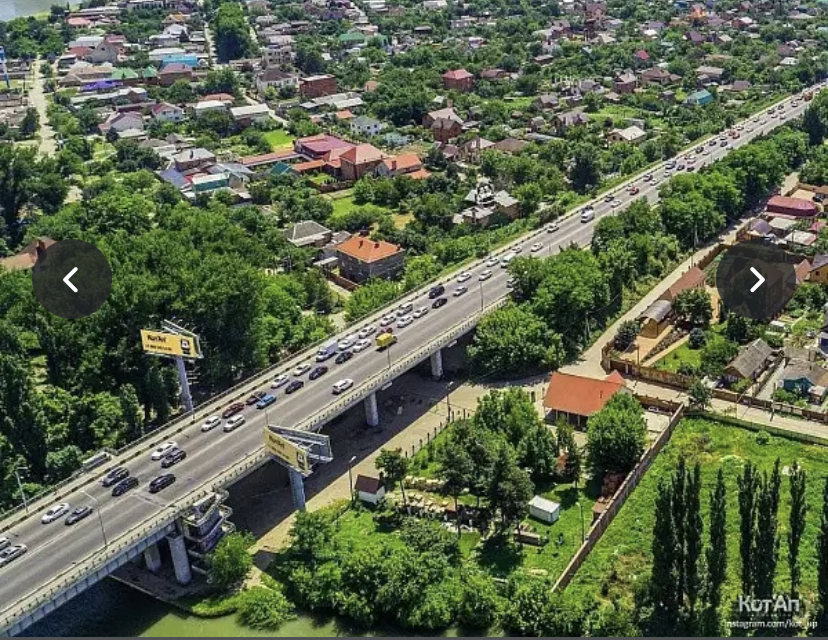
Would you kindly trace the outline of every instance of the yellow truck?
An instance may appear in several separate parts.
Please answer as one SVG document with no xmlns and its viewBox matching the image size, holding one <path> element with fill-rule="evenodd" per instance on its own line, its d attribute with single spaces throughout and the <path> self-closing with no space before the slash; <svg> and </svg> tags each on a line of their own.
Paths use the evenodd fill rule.
<svg viewBox="0 0 828 640">
<path fill-rule="evenodd" d="M 397 341 L 397 336 L 392 333 L 382 333 L 377 336 L 376 341 L 377 346 L 380 351 L 396 343 Z"/>
</svg>

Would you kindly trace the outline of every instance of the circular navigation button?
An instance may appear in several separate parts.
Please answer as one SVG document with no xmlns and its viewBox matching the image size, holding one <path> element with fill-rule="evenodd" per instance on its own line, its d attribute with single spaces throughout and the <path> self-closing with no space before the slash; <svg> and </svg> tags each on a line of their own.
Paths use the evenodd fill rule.
<svg viewBox="0 0 828 640">
<path fill-rule="evenodd" d="M 40 253 L 32 271 L 32 282 L 35 295 L 40 303 L 51 313 L 66 319 L 77 319 L 85 317 L 95 312 L 103 305 L 110 293 L 112 281 L 112 273 L 109 263 L 101 251 L 89 243 L 77 240 L 64 240 L 55 243 Z"/>
<path fill-rule="evenodd" d="M 720 262 L 716 272 L 716 286 L 724 306 L 727 310 L 754 320 L 770 320 L 777 316 L 793 296 L 796 288 L 795 258 L 776 246 L 759 241 L 745 241 L 727 249 Z"/>
</svg>

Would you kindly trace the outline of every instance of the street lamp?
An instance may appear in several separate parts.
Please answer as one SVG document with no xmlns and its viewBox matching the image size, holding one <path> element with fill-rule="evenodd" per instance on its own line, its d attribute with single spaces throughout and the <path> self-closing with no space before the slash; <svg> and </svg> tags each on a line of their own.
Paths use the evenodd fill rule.
<svg viewBox="0 0 828 640">
<path fill-rule="evenodd" d="M 390 370 L 391 366 L 391 346 L 393 345 L 388 344 L 390 345 L 386 348 L 388 361 L 388 367 Z"/>
<path fill-rule="evenodd" d="M 583 508 L 580 502 L 575 503 L 578 507 L 580 512 L 582 533 L 582 545 L 585 541 L 585 525 L 584 521 Z"/>
<path fill-rule="evenodd" d="M 483 311 L 484 307 L 484 302 L 483 285 L 483 281 L 479 281 L 480 301 L 481 308 L 481 312 Z"/>
<path fill-rule="evenodd" d="M 100 509 L 99 508 L 98 500 L 84 490 L 79 491 L 82 493 L 95 503 L 95 510 L 98 516 L 102 537 L 104 543 L 105 549 L 108 549 L 108 541 L 105 532 L 104 525 Z"/>
<path fill-rule="evenodd" d="M 27 500 L 20 477 L 19 472 L 21 471 L 28 472 L 29 470 L 26 466 L 15 467 L 15 475 L 19 489 L 23 502 L 26 513 L 30 512 L 29 511 L 28 504 Z"/>
<path fill-rule="evenodd" d="M 348 462 L 348 474 L 350 490 L 350 501 L 352 505 L 354 498 L 354 488 L 352 474 L 352 465 L 356 460 L 356 456 L 352 456 Z"/>
<path fill-rule="evenodd" d="M 454 383 L 452 380 L 447 383 L 446 395 L 447 413 L 447 420 L 451 421 L 451 413 L 452 411 L 450 403 L 450 395 L 451 389 Z"/>
</svg>

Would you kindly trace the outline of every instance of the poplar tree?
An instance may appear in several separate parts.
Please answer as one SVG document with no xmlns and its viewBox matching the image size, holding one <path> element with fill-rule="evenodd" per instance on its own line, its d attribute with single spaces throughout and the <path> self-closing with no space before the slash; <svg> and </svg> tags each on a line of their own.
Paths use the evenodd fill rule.
<svg viewBox="0 0 828 640">
<path fill-rule="evenodd" d="M 676 550 L 677 591 L 680 605 L 683 603 L 683 595 L 686 590 L 686 569 L 685 562 L 687 510 L 686 498 L 687 486 L 687 472 L 685 459 L 680 458 L 677 469 L 673 476 L 672 483 L 672 503 L 673 523 L 675 528 Z"/>
<path fill-rule="evenodd" d="M 808 508 L 806 494 L 806 471 L 795 462 L 790 478 L 790 502 L 789 529 L 787 537 L 788 541 L 788 561 L 790 576 L 790 596 L 796 598 L 801 578 L 801 569 L 799 565 L 799 551 L 806 524 L 806 517 Z"/>
<path fill-rule="evenodd" d="M 817 589 L 817 606 L 819 614 L 818 623 L 821 630 L 828 628 L 828 478 L 826 478 L 823 493 L 823 500 L 820 524 L 820 528 L 817 539 L 817 574 L 818 578 Z"/>
<path fill-rule="evenodd" d="M 685 535 L 686 539 L 684 560 L 685 568 L 685 589 L 691 617 L 695 615 L 695 608 L 700 588 L 699 562 L 702 552 L 703 521 L 701 515 L 700 497 L 701 491 L 701 467 L 697 461 L 692 475 L 688 477 L 686 493 L 686 509 L 687 517 L 685 527 Z"/>
<path fill-rule="evenodd" d="M 677 587 L 677 543 L 673 517 L 673 491 L 670 482 L 659 481 L 655 507 L 655 521 L 653 533 L 653 562 L 651 582 L 651 593 L 654 605 L 654 617 L 661 627 L 658 631 L 667 632 L 674 630 L 678 617 L 679 595 Z"/>
<path fill-rule="evenodd" d="M 742 564 L 741 571 L 742 592 L 746 595 L 752 593 L 754 584 L 753 574 L 754 544 L 754 532 L 756 519 L 758 475 L 752 462 L 748 461 L 741 475 L 737 478 L 740 520 L 740 555 Z"/>
<path fill-rule="evenodd" d="M 770 598 L 774 591 L 774 582 L 778 561 L 778 554 L 780 541 L 777 535 L 778 513 L 781 483 L 780 460 L 777 459 L 770 477 L 765 471 L 762 477 L 757 503 L 757 515 L 755 532 L 753 585 L 756 596 L 760 598 Z"/>
<path fill-rule="evenodd" d="M 721 592 L 727 573 L 727 538 L 726 529 L 727 515 L 726 492 L 723 470 L 719 468 L 716 486 L 710 495 L 710 523 L 709 544 L 706 554 L 707 564 L 708 604 L 713 609 L 717 609 L 721 602 Z"/>
</svg>

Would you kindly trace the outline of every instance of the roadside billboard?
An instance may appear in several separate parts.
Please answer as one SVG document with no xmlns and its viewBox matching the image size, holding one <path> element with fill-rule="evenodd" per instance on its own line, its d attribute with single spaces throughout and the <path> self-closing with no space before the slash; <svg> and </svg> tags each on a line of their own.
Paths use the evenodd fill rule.
<svg viewBox="0 0 828 640">
<path fill-rule="evenodd" d="M 286 438 L 265 427 L 264 430 L 265 447 L 268 453 L 305 475 L 310 474 L 310 465 L 306 451 Z"/>
<path fill-rule="evenodd" d="M 157 355 L 175 357 L 182 357 L 190 359 L 196 359 L 201 357 L 197 338 L 187 335 L 181 335 L 165 332 L 152 330 L 142 329 L 141 333 L 142 345 L 145 352 L 150 354 Z"/>
</svg>

